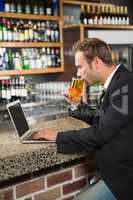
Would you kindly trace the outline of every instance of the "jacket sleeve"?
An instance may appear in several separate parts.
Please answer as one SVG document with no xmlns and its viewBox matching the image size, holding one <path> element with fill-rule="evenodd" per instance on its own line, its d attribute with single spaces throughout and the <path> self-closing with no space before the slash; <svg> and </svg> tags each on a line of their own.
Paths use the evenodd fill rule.
<svg viewBox="0 0 133 200">
<path fill-rule="evenodd" d="M 124 84 L 119 84 L 113 89 L 108 98 L 108 104 L 107 106 L 102 108 L 100 113 L 99 114 L 99 123 L 95 125 L 88 128 L 82 129 L 78 131 L 74 130 L 72 130 L 65 132 L 59 132 L 56 142 L 57 144 L 57 150 L 58 152 L 69 153 L 82 153 L 89 152 L 93 150 L 95 150 L 101 147 L 110 140 L 114 137 L 126 126 L 127 126 L 130 121 L 133 120 L 133 84 L 126 84 L 126 88 Z"/>
<path fill-rule="evenodd" d="M 90 125 L 94 124 L 93 123 L 94 116 L 96 111 L 93 109 L 88 105 L 82 102 L 78 105 L 78 106 L 76 110 L 72 111 L 70 107 L 68 111 L 69 116 L 79 119 L 89 124 Z"/>
</svg>

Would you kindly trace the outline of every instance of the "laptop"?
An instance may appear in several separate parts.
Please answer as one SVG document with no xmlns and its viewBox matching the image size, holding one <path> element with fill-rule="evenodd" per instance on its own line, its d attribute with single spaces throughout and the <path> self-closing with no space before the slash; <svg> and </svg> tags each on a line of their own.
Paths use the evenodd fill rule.
<svg viewBox="0 0 133 200">
<path fill-rule="evenodd" d="M 7 105 L 7 109 L 9 114 L 14 127 L 19 138 L 22 143 L 48 143 L 55 142 L 55 140 L 51 141 L 43 139 L 34 139 L 33 136 L 37 131 L 31 130 L 28 124 L 25 114 L 21 105 L 21 102 L 18 100 L 15 101 L 8 104 Z"/>
</svg>

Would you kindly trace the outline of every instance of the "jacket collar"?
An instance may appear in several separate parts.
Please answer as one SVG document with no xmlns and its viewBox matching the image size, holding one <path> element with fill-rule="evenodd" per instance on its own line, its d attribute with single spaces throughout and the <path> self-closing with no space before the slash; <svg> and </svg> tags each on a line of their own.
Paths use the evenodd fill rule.
<svg viewBox="0 0 133 200">
<path fill-rule="evenodd" d="M 111 89 L 116 82 L 116 80 L 117 82 L 120 77 L 122 72 L 126 73 L 127 71 L 128 73 L 128 70 L 125 66 L 121 64 L 117 69 L 115 72 L 115 73 L 112 78 L 107 89 L 107 91 Z"/>
</svg>

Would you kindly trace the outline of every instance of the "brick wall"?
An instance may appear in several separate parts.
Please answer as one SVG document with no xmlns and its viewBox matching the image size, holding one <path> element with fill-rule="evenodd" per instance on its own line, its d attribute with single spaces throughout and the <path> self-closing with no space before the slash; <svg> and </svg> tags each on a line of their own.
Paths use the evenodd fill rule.
<svg viewBox="0 0 133 200">
<path fill-rule="evenodd" d="M 93 160 L 81 160 L 77 163 L 75 163 L 70 166 L 62 166 L 57 170 L 44 174 L 39 175 L 36 177 L 31 178 L 28 180 L 19 182 L 10 186 L 2 188 L 0 191 L 0 200 L 55 200 L 53 199 L 62 200 L 72 200 L 75 194 L 77 194 L 87 183 L 88 178 L 92 178 L 90 177 L 94 174 L 95 168 L 95 161 Z"/>
</svg>

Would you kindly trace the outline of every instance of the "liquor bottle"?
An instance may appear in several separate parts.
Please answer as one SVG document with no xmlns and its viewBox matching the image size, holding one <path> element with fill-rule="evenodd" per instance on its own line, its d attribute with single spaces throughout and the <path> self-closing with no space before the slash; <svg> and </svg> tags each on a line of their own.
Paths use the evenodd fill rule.
<svg viewBox="0 0 133 200">
<path fill-rule="evenodd" d="M 106 5 L 105 8 L 105 14 L 107 19 L 106 24 L 111 24 L 111 18 L 110 13 L 110 9 L 109 5 Z"/>
<path fill-rule="evenodd" d="M 15 0 L 11 0 L 10 5 L 10 12 L 11 12 L 15 13 L 16 11 L 16 4 Z"/>
<path fill-rule="evenodd" d="M 25 69 L 30 69 L 29 60 L 28 56 L 27 55 L 26 51 L 24 51 L 22 57 L 22 69 L 27 70 Z"/>
<path fill-rule="evenodd" d="M 98 6 L 94 6 L 94 12 L 93 10 L 94 14 L 93 13 L 94 16 L 94 21 L 93 22 L 96 26 L 98 23 Z"/>
<path fill-rule="evenodd" d="M 101 12 L 99 4 L 97 7 L 97 24 L 100 24 L 100 20 Z"/>
<path fill-rule="evenodd" d="M 17 0 L 16 5 L 17 14 L 18 13 L 22 13 L 23 11 L 22 4 L 21 0 Z"/>
<path fill-rule="evenodd" d="M 116 7 L 117 20 L 117 24 L 121 25 L 122 23 L 122 21 L 120 13 L 120 6 L 118 4 Z"/>
<path fill-rule="evenodd" d="M 3 39 L 3 23 L 1 17 L 0 19 L 0 41 L 4 40 Z"/>
<path fill-rule="evenodd" d="M 22 65 L 21 58 L 19 52 L 16 52 L 14 58 L 13 63 L 14 61 L 14 68 L 17 70 L 21 70 L 22 69 Z"/>
<path fill-rule="evenodd" d="M 5 83 L 6 95 L 6 103 L 9 103 L 11 99 L 11 91 L 10 87 L 11 89 L 10 80 L 8 78 L 6 81 L 5 79 Z"/>
<path fill-rule="evenodd" d="M 4 18 L 2 19 L 3 23 L 3 40 L 6 41 L 8 40 L 8 36 L 7 25 L 7 20 Z"/>
<path fill-rule="evenodd" d="M 59 42 L 59 27 L 57 23 L 55 23 L 54 26 L 54 34 L 55 42 Z"/>
<path fill-rule="evenodd" d="M 130 22 L 129 21 L 128 10 L 127 6 L 124 6 L 124 14 L 126 21 L 125 25 L 129 25 Z"/>
<path fill-rule="evenodd" d="M 36 21 L 33 25 L 33 38 L 34 42 L 38 41 L 39 34 L 37 28 L 37 26 Z"/>
<path fill-rule="evenodd" d="M 52 15 L 51 2 L 52 1 L 47 1 L 46 6 L 46 15 L 50 15 L 48 16 Z"/>
<path fill-rule="evenodd" d="M 52 12 L 52 16 L 58 16 L 58 5 L 59 7 L 58 2 L 59 4 L 58 0 L 50 0 L 52 1 L 51 4 Z"/>
<path fill-rule="evenodd" d="M 0 0 L 0 12 L 4 12 L 4 0 Z"/>
<path fill-rule="evenodd" d="M 7 24 L 7 39 L 8 41 L 12 41 L 13 39 L 13 34 L 11 24 L 11 23 L 8 19 Z"/>
<path fill-rule="evenodd" d="M 26 84 L 25 77 L 24 76 L 20 76 L 19 79 L 20 93 L 20 99 L 23 103 L 24 102 L 26 101 L 27 93 Z"/>
<path fill-rule="evenodd" d="M 41 22 L 39 20 L 37 23 L 37 28 L 38 36 L 37 41 L 41 41 L 42 36 L 40 35 L 42 35 L 41 26 Z"/>
<path fill-rule="evenodd" d="M 4 55 L 3 48 L 0 48 L 0 70 L 4 70 L 3 64 L 4 62 Z"/>
<path fill-rule="evenodd" d="M 7 53 L 8 55 L 9 69 L 9 70 L 13 70 L 14 69 L 13 58 L 13 54 L 11 50 L 12 49 L 8 49 Z"/>
<path fill-rule="evenodd" d="M 61 65 L 60 52 L 60 51 L 57 47 L 55 50 L 55 67 L 60 67 Z"/>
<path fill-rule="evenodd" d="M 50 67 L 52 66 L 51 51 L 51 50 L 48 46 L 46 50 L 47 60 L 47 66 Z"/>
<path fill-rule="evenodd" d="M 2 79 L 1 85 L 2 83 L 1 89 L 1 93 L 2 103 L 5 104 L 6 104 L 6 83 L 4 79 Z"/>
<path fill-rule="evenodd" d="M 101 26 L 103 23 L 103 5 L 102 5 L 100 6 L 99 7 L 100 12 L 98 13 L 100 13 L 99 16 L 99 20 L 98 21 Z"/>
<path fill-rule="evenodd" d="M 27 22 L 25 22 L 24 27 L 24 35 L 25 41 L 29 41 L 29 27 Z"/>
<path fill-rule="evenodd" d="M 5 53 L 5 62 L 6 70 L 9 70 L 10 66 L 9 68 L 9 60 L 7 50 Z"/>
<path fill-rule="evenodd" d="M 54 25 L 53 23 L 50 23 L 50 36 L 51 34 L 50 40 L 51 42 L 55 42 L 55 38 Z"/>
<path fill-rule="evenodd" d="M 16 99 L 15 96 L 16 95 L 15 88 L 15 78 L 12 78 L 11 81 L 11 101 L 14 101 Z"/>
<path fill-rule="evenodd" d="M 37 3 L 38 2 L 34 0 L 32 6 L 32 10 L 33 14 L 39 14 L 39 8 Z"/>
<path fill-rule="evenodd" d="M 87 24 L 90 24 L 90 18 L 91 14 L 90 9 L 90 5 L 87 5 Z"/>
<path fill-rule="evenodd" d="M 46 32 L 47 42 L 50 42 L 51 40 L 51 36 L 50 23 L 49 21 L 46 21 Z"/>
<path fill-rule="evenodd" d="M 47 62 L 46 49 L 47 48 L 43 47 L 40 53 L 41 56 L 42 68 L 46 68 L 47 66 Z"/>
<path fill-rule="evenodd" d="M 91 12 L 92 18 L 91 16 L 92 20 L 92 24 L 97 24 L 98 20 L 96 6 L 94 5 L 92 5 L 91 10 L 92 8 Z"/>
<path fill-rule="evenodd" d="M 5 12 L 10 12 L 10 1 L 9 0 L 5 0 L 4 6 L 6 6 L 4 8 Z"/>
<path fill-rule="evenodd" d="M 33 31 L 33 25 L 32 21 L 30 21 L 28 22 L 29 32 L 29 41 L 33 41 L 33 36 L 34 38 Z"/>
<path fill-rule="evenodd" d="M 110 5 L 110 20 L 111 18 L 110 24 L 113 25 L 115 21 L 114 16 L 114 5 Z"/>
<path fill-rule="evenodd" d="M 55 67 L 55 55 L 54 48 L 51 48 L 51 66 L 54 67 Z"/>
<path fill-rule="evenodd" d="M 19 41 L 23 42 L 25 40 L 24 27 L 24 22 L 25 21 L 21 20 L 20 19 L 18 28 L 19 36 Z"/>
<path fill-rule="evenodd" d="M 81 23 L 84 23 L 85 13 L 85 9 L 83 4 L 82 3 L 81 7 L 80 20 Z"/>
<path fill-rule="evenodd" d="M 31 12 L 31 8 L 29 0 L 27 0 L 25 6 L 25 12 L 26 14 L 30 14 Z"/>
<path fill-rule="evenodd" d="M 44 15 L 45 14 L 44 5 L 42 0 L 40 0 L 38 6 L 38 11 L 39 15 Z"/>
</svg>

